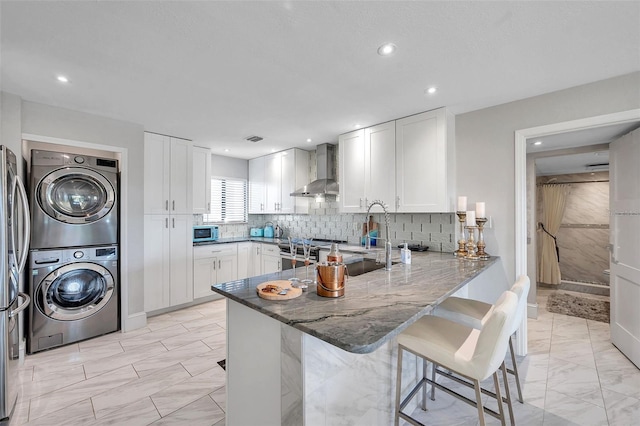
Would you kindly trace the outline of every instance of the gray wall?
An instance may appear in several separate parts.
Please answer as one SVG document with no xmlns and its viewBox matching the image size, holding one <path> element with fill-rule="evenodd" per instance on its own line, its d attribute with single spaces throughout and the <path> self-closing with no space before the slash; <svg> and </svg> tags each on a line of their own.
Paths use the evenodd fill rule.
<svg viewBox="0 0 640 426">
<path fill-rule="evenodd" d="M 31 102 L 23 101 L 21 118 L 22 124 L 22 132 L 37 135 L 85 142 L 127 148 L 128 164 L 126 172 L 128 176 L 127 213 L 128 227 L 123 230 L 127 237 L 129 298 L 129 315 L 144 311 L 143 262 L 143 167 L 143 135 L 144 129 L 142 125 L 120 121 L 85 113 Z"/>
<path fill-rule="evenodd" d="M 19 158 L 22 151 L 21 145 L 21 137 L 22 133 L 21 122 L 21 105 L 22 101 L 20 97 L 6 92 L 0 92 L 1 102 L 1 111 L 0 115 L 1 119 L 0 123 L 1 131 L 1 144 L 7 146 Z M 19 175 L 25 178 L 25 173 L 23 161 L 18 161 L 18 171 Z"/>
<path fill-rule="evenodd" d="M 515 281 L 515 190 L 514 179 L 515 173 L 514 158 L 515 152 L 514 133 L 518 130 L 635 109 L 640 108 L 640 71 L 630 74 L 489 108 L 458 115 L 456 119 L 456 150 L 457 194 L 468 196 L 470 204 L 478 200 L 486 202 L 487 215 L 493 216 L 494 227 L 486 232 L 487 251 L 502 257 L 507 283 Z"/>
<path fill-rule="evenodd" d="M 248 179 L 248 160 L 215 155 L 211 155 L 212 167 L 212 177 L 222 177 L 244 179 Z"/>
</svg>

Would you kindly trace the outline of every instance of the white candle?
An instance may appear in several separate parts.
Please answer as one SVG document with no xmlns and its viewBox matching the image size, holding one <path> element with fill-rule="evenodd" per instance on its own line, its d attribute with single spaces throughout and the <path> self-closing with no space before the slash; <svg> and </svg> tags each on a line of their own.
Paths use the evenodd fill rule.
<svg viewBox="0 0 640 426">
<path fill-rule="evenodd" d="M 479 218 L 486 218 L 485 207 L 485 202 L 477 202 L 476 205 L 476 216 Z"/>
<path fill-rule="evenodd" d="M 476 226 L 476 216 L 474 211 L 467 211 L 466 214 L 466 226 Z"/>
<path fill-rule="evenodd" d="M 467 197 L 465 196 L 459 196 L 458 199 L 457 211 L 461 212 L 462 211 L 466 211 L 467 207 Z"/>
</svg>

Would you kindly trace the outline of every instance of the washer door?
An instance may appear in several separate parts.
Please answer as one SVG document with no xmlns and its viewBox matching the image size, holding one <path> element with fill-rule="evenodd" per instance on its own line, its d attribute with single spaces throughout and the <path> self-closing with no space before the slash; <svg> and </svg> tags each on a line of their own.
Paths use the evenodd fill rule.
<svg viewBox="0 0 640 426">
<path fill-rule="evenodd" d="M 84 224 L 97 221 L 109 213 L 115 203 L 115 190 L 109 181 L 102 175 L 91 170 L 80 168 L 67 168 L 56 170 L 48 174 L 40 181 L 37 191 L 39 205 L 45 213 L 54 219 L 64 223 L 73 224 Z"/>
<path fill-rule="evenodd" d="M 41 311 L 48 317 L 59 320 L 76 320 L 85 318 L 96 313 L 110 301 L 114 290 L 114 278 L 106 268 L 94 263 L 75 263 L 66 265 L 55 270 L 45 277 L 37 291 L 37 304 Z"/>
</svg>

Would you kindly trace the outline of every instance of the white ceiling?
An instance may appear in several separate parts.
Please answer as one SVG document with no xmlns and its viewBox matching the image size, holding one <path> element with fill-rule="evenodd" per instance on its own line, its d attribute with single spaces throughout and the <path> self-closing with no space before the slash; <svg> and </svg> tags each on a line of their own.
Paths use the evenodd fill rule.
<svg viewBox="0 0 640 426">
<path fill-rule="evenodd" d="M 640 121 L 623 123 L 576 131 L 561 133 L 527 140 L 527 153 L 538 157 L 535 162 L 537 175 L 551 175 L 581 173 L 608 170 L 609 154 L 607 149 L 599 149 L 601 145 L 606 145 L 635 129 L 640 128 Z M 589 152 L 583 152 L 588 149 L 582 147 L 597 146 Z M 551 156 L 554 152 L 562 150 L 562 155 Z M 596 169 L 591 166 L 607 164 Z M 572 149 L 579 152 L 573 154 L 569 153 Z M 541 152 L 549 156 L 540 156 Z M 539 146 L 534 144 L 540 142 Z"/>
<path fill-rule="evenodd" d="M 446 105 L 457 114 L 640 70 L 640 2 L 403 2 L 391 1 L 369 2 L 253 2 L 189 1 L 119 2 L 101 1 L 1 2 L 1 88 L 25 99 L 142 124 L 146 130 L 187 138 L 222 155 L 247 158 L 294 146 L 312 149 L 318 143 L 336 141 L 338 134 L 352 130 L 356 123 L 366 126 Z M 393 57 L 379 57 L 376 49 L 387 41 L 399 46 Z M 264 140 L 254 145 L 243 138 L 259 134 Z M 425 95 L 425 88 L 434 85 L 440 90 L 433 96 Z M 70 77 L 69 85 L 56 81 L 58 73 Z"/>
</svg>

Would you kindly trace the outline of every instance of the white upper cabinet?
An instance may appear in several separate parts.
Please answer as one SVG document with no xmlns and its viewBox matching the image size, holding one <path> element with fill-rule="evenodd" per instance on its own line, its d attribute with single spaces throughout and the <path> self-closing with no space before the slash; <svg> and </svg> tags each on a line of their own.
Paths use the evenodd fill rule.
<svg viewBox="0 0 640 426">
<path fill-rule="evenodd" d="M 369 203 L 375 200 L 381 200 L 389 205 L 390 211 L 395 211 L 395 122 L 394 121 L 359 130 L 339 136 L 340 208 L 341 212 L 365 212 Z M 382 211 L 381 207 L 375 206 L 371 211 Z"/>
<path fill-rule="evenodd" d="M 344 134 L 339 136 L 340 211 L 344 213 L 365 212 L 368 204 L 375 200 L 380 200 L 388 204 L 390 212 L 451 212 L 453 207 L 451 200 L 454 186 L 454 117 L 443 108 Z M 374 206 L 371 210 L 377 212 L 382 211 L 380 207 Z"/>
<path fill-rule="evenodd" d="M 193 178 L 192 171 L 192 143 L 186 140 L 145 132 L 144 151 L 144 208 L 145 214 L 192 214 L 192 182 Z"/>
<path fill-rule="evenodd" d="M 207 148 L 193 146 L 193 200 L 192 205 L 194 214 L 206 214 L 210 213 L 211 205 L 211 151 Z"/>
<path fill-rule="evenodd" d="M 249 175 L 249 188 L 248 213 L 253 214 L 260 214 L 265 213 L 266 203 L 265 163 L 265 157 L 260 157 L 249 160 L 249 167 L 248 171 Z"/>
<path fill-rule="evenodd" d="M 361 129 L 345 134 L 339 136 L 339 175 L 340 207 L 340 212 L 362 212 L 367 207 L 364 205 L 365 193 L 365 144 L 364 129 Z"/>
<path fill-rule="evenodd" d="M 454 116 L 443 108 L 407 117 L 396 121 L 396 152 L 395 156 L 396 166 L 396 211 L 401 212 L 448 212 L 453 211 L 453 204 L 452 199 L 455 185 L 454 152 L 455 145 L 454 136 Z"/>
<path fill-rule="evenodd" d="M 290 196 L 297 188 L 309 183 L 309 152 L 300 149 L 294 148 L 288 150 L 249 160 L 249 213 L 253 214 L 270 213 L 308 213 L 308 199 Z"/>
</svg>

